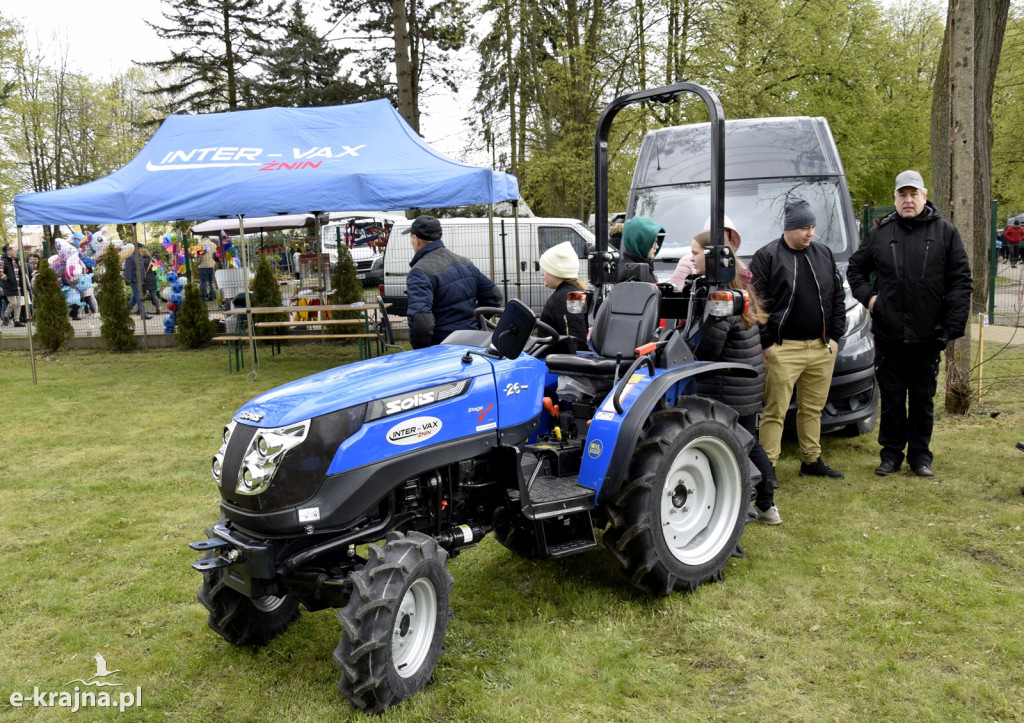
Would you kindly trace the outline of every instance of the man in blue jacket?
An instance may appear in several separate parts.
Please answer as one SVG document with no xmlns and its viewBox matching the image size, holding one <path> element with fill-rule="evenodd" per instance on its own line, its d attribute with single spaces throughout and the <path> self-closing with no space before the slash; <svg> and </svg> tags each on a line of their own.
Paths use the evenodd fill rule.
<svg viewBox="0 0 1024 723">
<path fill-rule="evenodd" d="M 964 335 L 968 318 L 972 285 L 970 264 L 957 229 L 942 217 L 930 201 L 921 174 L 911 169 L 897 175 L 894 194 L 896 211 L 883 218 L 851 258 L 847 276 L 854 297 L 870 310 L 875 346 L 875 368 L 881 399 L 879 437 L 881 463 L 874 473 L 884 477 L 899 470 L 905 457 L 916 476 L 933 477 L 930 442 L 933 426 L 933 405 L 941 351 L 953 340 Z"/>
<path fill-rule="evenodd" d="M 479 328 L 473 314 L 477 306 L 500 306 L 502 302 L 501 292 L 469 259 L 455 254 L 443 245 L 441 223 L 435 217 L 420 215 L 403 234 L 410 234 L 414 253 L 407 278 L 408 316 L 411 343 L 414 349 L 440 344 L 451 332 L 462 329 L 471 330 Z"/>
</svg>

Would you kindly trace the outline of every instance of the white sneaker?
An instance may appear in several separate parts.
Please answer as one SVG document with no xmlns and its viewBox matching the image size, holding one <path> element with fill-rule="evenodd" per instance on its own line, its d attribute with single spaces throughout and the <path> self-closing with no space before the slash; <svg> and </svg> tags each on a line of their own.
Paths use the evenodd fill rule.
<svg viewBox="0 0 1024 723">
<path fill-rule="evenodd" d="M 783 523 L 777 507 L 774 505 L 767 510 L 763 511 L 755 506 L 755 509 L 757 513 L 757 521 L 767 525 L 778 525 Z"/>
</svg>

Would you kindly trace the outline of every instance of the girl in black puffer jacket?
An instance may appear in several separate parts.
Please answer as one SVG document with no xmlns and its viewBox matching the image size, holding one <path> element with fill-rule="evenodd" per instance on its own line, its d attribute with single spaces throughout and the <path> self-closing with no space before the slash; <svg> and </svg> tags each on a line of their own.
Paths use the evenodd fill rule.
<svg viewBox="0 0 1024 723">
<path fill-rule="evenodd" d="M 758 441 L 757 416 L 762 406 L 765 381 L 764 362 L 760 338 L 760 325 L 767 321 L 768 315 L 762 310 L 754 289 L 742 285 L 738 274 L 729 287 L 747 290 L 750 302 L 748 311 L 716 320 L 705 329 L 693 355 L 699 360 L 748 364 L 758 372 L 756 377 L 717 375 L 700 378 L 698 382 L 697 393 L 728 405 L 738 412 L 740 424 L 754 437 L 754 445 L 748 455 L 761 474 L 761 482 L 757 485 L 755 504 L 759 521 L 768 524 L 781 524 L 781 518 L 774 504 L 774 489 L 778 486 L 772 465 Z M 691 249 L 696 273 L 703 274 L 705 267 L 704 249 L 710 244 L 710 231 L 703 231 L 694 237 Z"/>
</svg>

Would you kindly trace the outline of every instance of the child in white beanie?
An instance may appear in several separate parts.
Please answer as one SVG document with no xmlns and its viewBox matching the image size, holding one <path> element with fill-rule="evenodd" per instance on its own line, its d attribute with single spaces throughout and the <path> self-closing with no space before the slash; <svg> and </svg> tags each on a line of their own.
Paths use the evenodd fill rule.
<svg viewBox="0 0 1024 723">
<path fill-rule="evenodd" d="M 585 308 L 580 311 L 570 311 L 567 302 L 567 296 L 570 292 L 585 291 L 587 286 L 579 280 L 579 258 L 571 242 L 564 242 L 546 250 L 539 260 L 546 288 L 555 289 L 544 306 L 540 319 L 561 333 L 571 337 L 570 350 L 586 349 L 588 330 Z"/>
</svg>

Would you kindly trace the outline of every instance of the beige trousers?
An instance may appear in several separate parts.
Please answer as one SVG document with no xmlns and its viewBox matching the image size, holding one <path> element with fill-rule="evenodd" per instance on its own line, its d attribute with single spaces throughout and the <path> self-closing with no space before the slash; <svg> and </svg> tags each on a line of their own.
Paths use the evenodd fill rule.
<svg viewBox="0 0 1024 723">
<path fill-rule="evenodd" d="M 820 416 L 828 395 L 836 357 L 834 343 L 830 341 L 828 347 L 822 339 L 806 341 L 785 340 L 782 344 L 775 344 L 766 360 L 764 406 L 760 427 L 759 440 L 771 462 L 775 464 L 780 454 L 784 420 L 795 388 L 798 408 L 796 416 L 798 440 L 802 461 L 813 462 L 821 455 L 820 436 Z"/>
</svg>

